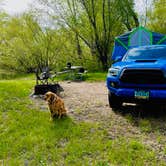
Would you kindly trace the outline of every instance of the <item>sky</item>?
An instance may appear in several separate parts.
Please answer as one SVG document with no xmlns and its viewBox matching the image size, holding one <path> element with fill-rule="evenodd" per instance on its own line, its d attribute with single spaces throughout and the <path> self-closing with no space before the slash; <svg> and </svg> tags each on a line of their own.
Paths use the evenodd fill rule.
<svg viewBox="0 0 166 166">
<path fill-rule="evenodd" d="M 7 13 L 12 15 L 21 13 L 27 10 L 30 3 L 31 5 L 34 0 L 3 0 L 3 8 Z M 144 4 L 143 2 L 145 2 L 145 0 L 135 0 L 136 6 L 137 7 L 135 7 L 138 13 L 142 13 Z M 147 0 L 150 1 L 152 0 Z"/>
<path fill-rule="evenodd" d="M 33 0 L 4 0 L 3 3 L 3 4 L 2 8 L 8 13 L 12 15 L 24 12 L 28 9 L 29 4 L 32 3 Z"/>
</svg>

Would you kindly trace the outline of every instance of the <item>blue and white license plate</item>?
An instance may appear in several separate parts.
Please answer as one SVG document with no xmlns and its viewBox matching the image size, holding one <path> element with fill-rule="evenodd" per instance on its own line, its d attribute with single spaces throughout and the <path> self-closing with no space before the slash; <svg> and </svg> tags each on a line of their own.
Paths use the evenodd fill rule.
<svg viewBox="0 0 166 166">
<path fill-rule="evenodd" d="M 149 91 L 141 90 L 135 90 L 134 94 L 135 98 L 140 99 L 149 99 Z"/>
</svg>

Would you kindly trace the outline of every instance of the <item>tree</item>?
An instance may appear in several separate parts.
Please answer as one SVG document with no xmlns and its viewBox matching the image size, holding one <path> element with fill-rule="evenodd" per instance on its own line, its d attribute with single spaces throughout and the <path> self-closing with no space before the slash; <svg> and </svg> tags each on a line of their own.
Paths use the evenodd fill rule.
<svg viewBox="0 0 166 166">
<path fill-rule="evenodd" d="M 134 4 L 133 0 L 122 0 L 124 1 L 119 1 L 118 6 L 117 4 L 118 12 L 119 10 L 121 16 L 120 18 L 122 22 L 126 27 L 129 31 L 131 31 L 133 27 L 137 27 L 139 26 L 139 22 L 138 17 L 134 10 Z"/>
<path fill-rule="evenodd" d="M 139 25 L 138 20 L 133 8 L 134 5 L 133 0 L 123 0 L 125 1 L 117 0 L 66 0 L 62 1 L 54 0 L 37 0 L 44 5 L 44 12 L 43 16 L 47 18 L 47 23 L 40 17 L 40 13 L 32 12 L 18 16 L 13 17 L 3 14 L 0 15 L 0 29 L 1 33 L 0 40 L 0 65 L 9 69 L 27 72 L 32 72 L 36 68 L 42 70 L 43 67 L 46 67 L 59 69 L 70 61 L 77 65 L 83 65 L 93 69 L 97 67 L 103 70 L 107 70 L 110 63 L 110 58 L 115 36 L 116 36 L 122 33 L 126 30 L 130 30 L 134 27 Z M 96 65 L 97 61 L 99 65 Z"/>
<path fill-rule="evenodd" d="M 157 0 L 159 1 L 154 1 L 154 10 L 148 12 L 149 19 L 148 23 L 148 27 L 154 31 L 160 32 L 161 33 L 166 34 L 166 11 L 165 13 L 166 9 L 166 1 L 164 0 Z"/>
<path fill-rule="evenodd" d="M 135 22 L 135 26 L 138 26 L 139 24 L 138 20 L 133 8 L 133 0 L 128 0 L 122 1 L 118 0 L 66 0 L 62 2 L 45 0 L 40 0 L 43 4 L 49 8 L 52 13 L 48 13 L 54 18 L 64 27 L 66 27 L 66 30 L 71 30 L 75 33 L 77 45 L 79 46 L 78 38 L 83 41 L 90 50 L 92 54 L 96 56 L 98 60 L 101 64 L 104 71 L 108 69 L 110 55 L 113 42 L 116 35 L 124 31 L 125 27 L 123 26 L 123 22 L 130 31 L 133 26 L 133 22 Z"/>
<path fill-rule="evenodd" d="M 0 16 L 4 18 L 0 20 L 0 28 L 1 32 L 2 32 L 0 37 L 1 61 L 0 63 L 1 67 L 9 69 L 13 69 L 19 71 L 27 72 L 31 72 L 36 68 L 40 69 L 41 71 L 43 67 L 48 67 L 54 66 L 57 62 L 58 56 L 60 56 L 60 51 L 63 45 L 64 41 L 62 41 L 60 37 L 61 35 L 57 32 L 53 30 L 49 29 L 42 29 L 32 15 L 28 14 L 25 14 L 19 17 L 7 17 L 6 15 L 2 15 Z"/>
</svg>

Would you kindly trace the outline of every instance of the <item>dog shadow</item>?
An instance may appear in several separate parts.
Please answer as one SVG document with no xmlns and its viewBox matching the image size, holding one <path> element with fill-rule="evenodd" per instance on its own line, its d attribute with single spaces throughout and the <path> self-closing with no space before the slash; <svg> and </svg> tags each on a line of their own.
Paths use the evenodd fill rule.
<svg viewBox="0 0 166 166">
<path fill-rule="evenodd" d="M 125 118 L 128 122 L 146 132 L 158 132 L 163 135 L 166 135 L 166 122 L 165 124 L 166 118 L 166 106 L 161 104 L 136 104 L 138 105 L 132 104 L 124 104 L 121 108 L 114 110 L 113 111 L 117 114 L 119 114 Z"/>
</svg>

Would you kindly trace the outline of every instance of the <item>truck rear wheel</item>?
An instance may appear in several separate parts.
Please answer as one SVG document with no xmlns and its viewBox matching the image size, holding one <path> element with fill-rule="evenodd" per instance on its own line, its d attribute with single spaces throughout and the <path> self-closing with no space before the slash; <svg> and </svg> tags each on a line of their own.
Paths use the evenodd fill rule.
<svg viewBox="0 0 166 166">
<path fill-rule="evenodd" d="M 110 92 L 109 91 L 108 96 L 109 106 L 112 108 L 120 108 L 122 105 L 122 100 L 114 94 Z"/>
</svg>

